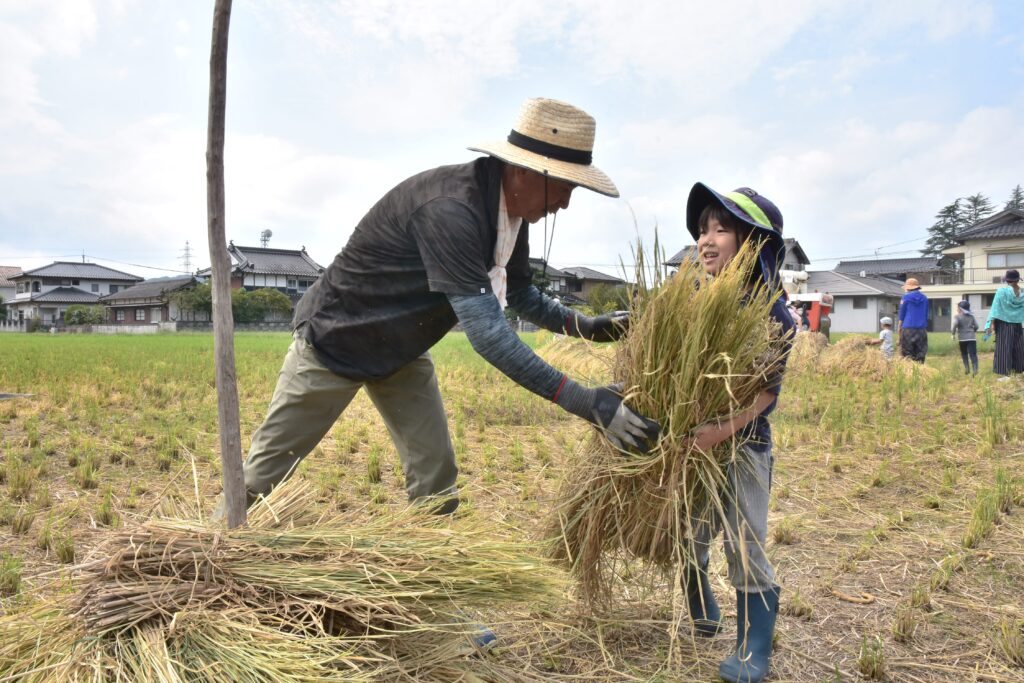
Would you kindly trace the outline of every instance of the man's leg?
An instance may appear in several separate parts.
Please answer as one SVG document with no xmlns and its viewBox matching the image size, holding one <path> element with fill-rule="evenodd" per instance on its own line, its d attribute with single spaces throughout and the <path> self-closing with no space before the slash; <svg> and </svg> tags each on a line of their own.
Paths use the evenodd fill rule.
<svg viewBox="0 0 1024 683">
<path fill-rule="evenodd" d="M 430 354 L 423 354 L 387 379 L 366 383 L 367 393 L 381 414 L 399 453 L 405 477 L 406 488 L 410 501 L 426 496 L 456 493 L 455 484 L 457 473 L 454 452 L 449 435 L 447 419 Z M 442 507 L 438 512 L 453 512 L 458 503 L 454 499 Z"/>
<path fill-rule="evenodd" d="M 244 464 L 244 477 L 247 491 L 251 498 L 267 494 L 290 473 L 297 464 L 316 447 L 358 391 L 362 383 L 341 377 L 327 369 L 319 360 L 310 344 L 303 339 L 295 339 L 287 352 L 265 420 L 253 435 L 248 456 Z"/>
<path fill-rule="evenodd" d="M 912 341 L 909 328 L 901 328 L 899 335 L 900 355 L 903 357 L 912 358 L 913 354 Z"/>
</svg>

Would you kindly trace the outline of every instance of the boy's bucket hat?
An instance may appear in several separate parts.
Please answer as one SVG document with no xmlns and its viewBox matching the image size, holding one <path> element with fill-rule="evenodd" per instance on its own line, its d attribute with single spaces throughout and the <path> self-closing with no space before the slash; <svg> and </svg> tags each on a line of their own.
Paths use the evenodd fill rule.
<svg viewBox="0 0 1024 683">
<path fill-rule="evenodd" d="M 971 310 L 969 300 L 962 300 L 957 304 L 958 308 L 959 308 L 969 312 Z"/>
<path fill-rule="evenodd" d="M 892 325 L 893 321 L 891 317 L 887 316 L 880 318 L 880 324 L 885 325 Z"/>
<path fill-rule="evenodd" d="M 500 159 L 510 164 L 528 169 L 612 197 L 620 196 L 616 186 L 604 172 L 591 164 L 596 125 L 594 118 L 575 106 L 554 99 L 534 98 L 523 103 L 518 120 L 505 140 L 487 142 L 468 148 Z"/>
<path fill-rule="evenodd" d="M 715 204 L 723 208 L 744 224 L 750 227 L 757 236 L 765 240 L 759 255 L 759 261 L 764 281 L 777 279 L 778 265 L 783 262 L 785 255 L 785 244 L 782 236 L 783 228 L 783 218 L 781 212 L 775 204 L 749 187 L 742 187 L 728 193 L 720 194 L 705 184 L 697 181 L 690 191 L 686 208 L 686 226 L 695 241 L 699 239 L 700 233 L 699 219 L 703 211 L 707 206 Z"/>
</svg>

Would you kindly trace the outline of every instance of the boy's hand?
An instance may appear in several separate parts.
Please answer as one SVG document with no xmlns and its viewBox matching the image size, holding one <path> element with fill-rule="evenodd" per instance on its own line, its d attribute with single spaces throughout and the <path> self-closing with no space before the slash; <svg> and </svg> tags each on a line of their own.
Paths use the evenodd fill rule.
<svg viewBox="0 0 1024 683">
<path fill-rule="evenodd" d="M 706 452 L 730 438 L 734 432 L 723 428 L 719 423 L 706 423 L 694 429 L 689 441 L 691 447 Z"/>
</svg>

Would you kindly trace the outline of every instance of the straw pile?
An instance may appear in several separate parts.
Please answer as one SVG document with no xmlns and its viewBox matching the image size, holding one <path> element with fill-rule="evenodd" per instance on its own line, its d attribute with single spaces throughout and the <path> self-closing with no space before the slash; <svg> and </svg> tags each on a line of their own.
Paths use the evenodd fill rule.
<svg viewBox="0 0 1024 683">
<path fill-rule="evenodd" d="M 760 286 L 744 294 L 756 256 L 748 243 L 721 275 L 709 281 L 698 264 L 687 260 L 674 278 L 662 283 L 659 263 L 654 262 L 654 283 L 647 287 L 642 250 L 638 249 L 638 287 L 633 297 L 630 334 L 619 343 L 615 379 L 624 384 L 629 405 L 662 424 L 662 435 L 656 447 L 647 455 L 627 455 L 615 450 L 602 435 L 597 435 L 577 454 L 562 485 L 551 534 L 551 554 L 568 565 L 585 598 L 592 605 L 609 598 L 616 565 L 638 559 L 660 570 L 679 569 L 688 558 L 688 531 L 690 518 L 707 518 L 721 511 L 720 486 L 724 480 L 724 470 L 735 450 L 731 441 L 706 453 L 690 447 L 689 436 L 697 426 L 751 406 L 782 358 L 786 344 L 780 337 L 778 325 L 769 322 L 769 312 L 777 294 Z"/>
<path fill-rule="evenodd" d="M 865 345 L 867 338 L 860 336 L 847 336 L 825 349 L 816 360 L 815 368 L 818 373 L 853 377 L 872 378 L 879 378 L 889 373 L 900 373 L 908 376 L 917 374 L 926 378 L 937 373 L 936 369 L 910 360 L 897 354 L 890 360 L 886 360 L 878 347 Z M 808 335 L 800 334 L 798 338 Z"/>
<path fill-rule="evenodd" d="M 797 334 L 793 341 L 787 362 L 787 372 L 801 372 L 813 370 L 817 366 L 820 356 L 828 346 L 828 340 L 822 333 L 808 331 Z"/>
<path fill-rule="evenodd" d="M 250 527 L 229 531 L 179 519 L 158 519 L 111 534 L 77 570 L 73 592 L 0 617 L 0 681 L 183 681 L 458 680 L 469 676 L 459 662 L 475 629 L 463 612 L 513 602 L 548 604 L 562 593 L 556 573 L 519 546 L 501 540 L 500 530 L 476 520 L 448 520 L 418 510 L 367 520 L 352 515 L 318 518 L 309 487 L 294 479 L 250 513 Z"/>
</svg>

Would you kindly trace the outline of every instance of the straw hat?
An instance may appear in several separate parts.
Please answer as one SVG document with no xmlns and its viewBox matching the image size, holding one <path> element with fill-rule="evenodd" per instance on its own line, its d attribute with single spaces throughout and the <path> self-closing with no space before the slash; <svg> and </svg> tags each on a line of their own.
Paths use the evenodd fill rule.
<svg viewBox="0 0 1024 683">
<path fill-rule="evenodd" d="M 582 110 L 561 101 L 542 98 L 534 98 L 526 101 L 522 107 L 519 118 L 506 140 L 489 142 L 469 147 L 470 150 L 486 153 L 513 165 L 523 167 L 611 197 L 620 196 L 616 186 L 604 172 L 591 164 L 596 123 L 593 117 Z"/>
<path fill-rule="evenodd" d="M 905 282 L 903 289 L 907 292 L 920 289 L 919 281 L 915 278 L 908 278 Z"/>
</svg>

